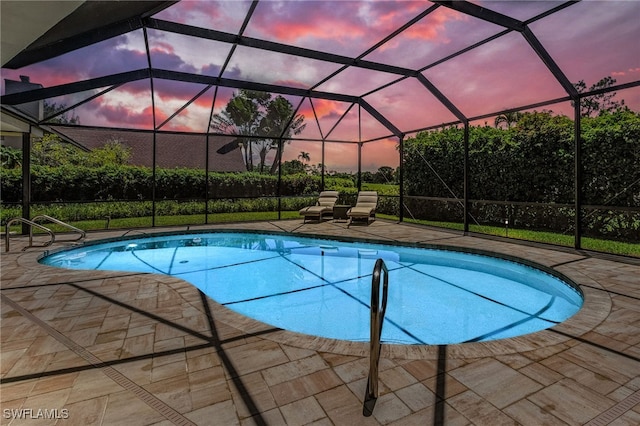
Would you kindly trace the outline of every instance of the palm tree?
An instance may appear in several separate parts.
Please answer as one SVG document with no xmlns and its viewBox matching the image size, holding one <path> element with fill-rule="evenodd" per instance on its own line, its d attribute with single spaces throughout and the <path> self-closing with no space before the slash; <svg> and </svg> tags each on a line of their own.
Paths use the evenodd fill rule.
<svg viewBox="0 0 640 426">
<path fill-rule="evenodd" d="M 293 105 L 285 98 L 279 95 L 271 101 L 267 107 L 265 116 L 261 124 L 267 135 L 272 138 L 269 147 L 276 150 L 275 156 L 271 166 L 270 173 L 274 174 L 278 168 L 283 154 L 285 142 L 283 141 L 290 136 L 299 134 L 305 129 L 306 125 L 304 122 L 305 117 L 301 114 L 294 115 Z M 283 140 L 276 139 L 281 137 Z"/>
<path fill-rule="evenodd" d="M 496 128 L 500 127 L 503 124 L 505 124 L 507 129 L 511 128 L 515 124 L 517 123 L 522 116 L 522 113 L 518 112 L 506 112 L 497 116 L 494 124 Z"/>
<path fill-rule="evenodd" d="M 310 160 L 310 156 L 308 152 L 301 151 L 300 156 L 299 154 L 297 158 L 305 162 L 309 162 Z"/>
<path fill-rule="evenodd" d="M 264 171 L 267 154 L 272 150 L 277 150 L 269 171 L 273 174 L 279 165 L 285 145 L 280 140 L 285 140 L 292 135 L 301 133 L 305 127 L 303 114 L 294 115 L 293 107 L 289 101 L 281 96 L 273 98 L 270 93 L 260 92 L 243 89 L 234 95 L 221 113 L 213 115 L 210 124 L 210 129 L 216 132 L 239 136 L 228 144 L 219 149 L 218 153 L 225 154 L 239 147 L 243 147 L 246 167 L 248 171 L 254 170 L 254 150 L 259 158 L 260 173 Z"/>
<path fill-rule="evenodd" d="M 245 164 L 248 171 L 253 171 L 253 142 L 251 138 L 244 136 L 256 135 L 260 126 L 261 114 L 260 108 L 268 102 L 271 95 L 260 92 L 245 90 L 241 90 L 232 97 L 221 113 L 212 115 L 210 126 L 211 130 L 220 133 L 240 136 L 231 142 L 224 152 L 220 153 L 225 153 L 239 147 L 244 147 Z"/>
</svg>

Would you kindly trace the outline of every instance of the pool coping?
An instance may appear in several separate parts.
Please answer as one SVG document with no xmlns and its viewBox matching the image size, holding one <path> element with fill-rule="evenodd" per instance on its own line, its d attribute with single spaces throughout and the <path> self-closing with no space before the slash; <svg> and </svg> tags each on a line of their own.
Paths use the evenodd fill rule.
<svg viewBox="0 0 640 426">
<path fill-rule="evenodd" d="M 601 285 L 585 276 L 575 269 L 565 268 L 565 263 L 552 267 L 520 257 L 494 251 L 456 245 L 413 242 L 401 242 L 371 238 L 342 237 L 321 234 L 266 230 L 261 229 L 225 228 L 205 229 L 173 230 L 162 230 L 145 232 L 141 235 L 128 235 L 92 240 L 73 247 L 93 245 L 117 241 L 169 235 L 186 235 L 208 233 L 225 233 L 234 232 L 276 235 L 294 235 L 300 237 L 350 242 L 357 242 L 454 251 L 489 256 L 533 267 L 556 276 L 581 293 L 584 303 L 578 312 L 563 322 L 548 329 L 515 337 L 481 342 L 436 345 L 402 344 L 382 343 L 381 357 L 412 360 L 417 359 L 433 360 L 438 358 L 440 346 L 447 346 L 448 357 L 461 359 L 514 354 L 562 344 L 570 340 L 590 332 L 607 318 L 611 311 L 612 303 L 608 293 L 596 289 L 602 289 Z M 236 312 L 207 296 L 212 313 L 216 319 L 251 335 L 258 335 L 267 340 L 311 350 L 354 356 L 368 356 L 370 349 L 368 342 L 356 342 L 310 335 L 276 328 L 270 325 Z M 45 251 L 38 257 L 38 261 L 45 256 L 69 249 L 69 246 Z M 176 277 L 170 277 L 178 282 L 194 287 L 191 283 Z M 201 304 L 194 304 L 194 308 L 202 310 Z"/>
</svg>

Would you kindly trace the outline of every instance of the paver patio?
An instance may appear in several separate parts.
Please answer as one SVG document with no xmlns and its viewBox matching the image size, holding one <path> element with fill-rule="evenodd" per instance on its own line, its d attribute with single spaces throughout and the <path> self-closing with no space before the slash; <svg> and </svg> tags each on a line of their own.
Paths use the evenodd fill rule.
<svg viewBox="0 0 640 426">
<path fill-rule="evenodd" d="M 640 425 L 640 260 L 591 255 L 569 250 L 488 239 L 379 220 L 366 227 L 330 222 L 302 224 L 302 220 L 199 226 L 190 229 L 259 229 L 477 248 L 524 258 L 560 271 L 580 285 L 585 295 L 584 309 L 561 325 L 531 335 L 491 342 L 435 346 L 383 346 L 380 368 L 380 395 L 372 417 L 361 416 L 368 371 L 368 348 L 366 344 L 315 338 L 273 328 L 230 311 L 202 295 L 194 286 L 172 277 L 126 272 L 63 270 L 36 263 L 44 249 L 21 250 L 27 238 L 11 238 L 11 251 L 1 255 L 1 425 L 148 425 L 234 425 L 381 425 L 471 425 L 521 424 L 526 425 Z M 121 230 L 88 233 L 89 240 L 123 235 Z M 159 228 L 144 232 L 167 231 Z"/>
</svg>

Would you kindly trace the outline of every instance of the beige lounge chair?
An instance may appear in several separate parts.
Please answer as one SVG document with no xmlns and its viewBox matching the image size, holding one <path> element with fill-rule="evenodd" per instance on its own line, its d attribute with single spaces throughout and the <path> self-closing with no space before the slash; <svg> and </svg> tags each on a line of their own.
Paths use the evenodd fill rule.
<svg viewBox="0 0 640 426">
<path fill-rule="evenodd" d="M 300 215 L 304 216 L 303 223 L 305 223 L 308 218 L 315 219 L 319 222 L 322 220 L 322 216 L 327 215 L 333 215 L 333 208 L 338 199 L 339 193 L 338 191 L 324 191 L 319 194 L 318 200 L 316 205 L 303 208 L 299 212 Z"/>
<path fill-rule="evenodd" d="M 349 218 L 348 227 L 355 220 L 365 220 L 368 226 L 370 219 L 375 220 L 375 215 L 378 199 L 378 195 L 376 191 L 360 191 L 357 198 L 356 205 L 347 211 L 347 215 Z"/>
</svg>

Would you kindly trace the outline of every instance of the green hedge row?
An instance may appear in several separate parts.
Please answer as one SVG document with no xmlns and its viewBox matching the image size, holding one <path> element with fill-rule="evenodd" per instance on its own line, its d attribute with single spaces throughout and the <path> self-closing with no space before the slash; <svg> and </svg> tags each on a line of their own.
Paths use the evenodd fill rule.
<svg viewBox="0 0 640 426">
<path fill-rule="evenodd" d="M 469 198 L 477 200 L 496 200 L 503 203 L 472 203 L 469 214 L 481 224 L 500 225 L 508 218 L 511 226 L 536 230 L 552 230 L 563 233 L 572 233 L 574 225 L 575 169 L 574 122 L 567 117 L 545 112 L 523 113 L 515 125 L 507 129 L 484 126 L 472 126 L 469 130 Z M 581 142 L 582 204 L 586 206 L 581 215 L 584 235 L 634 242 L 640 241 L 640 124 L 640 114 L 628 109 L 581 119 Z M 405 142 L 405 188 L 408 196 L 463 199 L 464 192 L 464 129 L 451 127 L 435 131 L 423 132 Z M 462 221 L 463 209 L 460 203 L 420 199 L 407 199 L 406 208 L 415 219 L 438 221 Z M 608 206 L 598 209 L 588 206 Z"/>
<path fill-rule="evenodd" d="M 97 168 L 70 166 L 51 167 L 47 166 L 33 166 L 31 176 L 32 198 L 34 202 L 84 201 L 119 200 L 148 200 L 152 198 L 154 176 L 151 168 L 132 166 L 116 166 L 110 165 Z M 278 194 L 278 177 L 274 175 L 248 173 L 209 173 L 208 180 L 209 198 L 225 198 L 274 196 Z M 203 199 L 207 188 L 207 180 L 204 170 L 176 168 L 174 169 L 157 169 L 155 177 L 156 185 L 156 199 Z M 287 175 L 282 177 L 281 196 L 288 196 L 319 193 L 321 185 L 321 176 L 303 175 Z M 0 173 L 2 202 L 18 202 L 21 198 L 21 169 L 2 169 Z M 354 182 L 348 179 L 326 177 L 326 187 L 355 187 Z"/>
<path fill-rule="evenodd" d="M 575 191 L 574 123 L 571 119 L 546 112 L 522 113 L 518 122 L 508 130 L 485 126 L 472 126 L 469 130 L 469 159 L 470 171 L 469 190 L 471 199 L 527 202 L 532 203 L 573 203 Z M 614 113 L 604 113 L 597 117 L 583 118 L 581 122 L 582 148 L 582 190 L 583 204 L 640 207 L 640 192 L 637 185 L 640 175 L 640 114 L 629 110 L 622 110 Z M 464 129 L 452 127 L 436 131 L 423 132 L 405 141 L 405 170 L 407 195 L 454 198 L 463 198 L 464 179 Z"/>
</svg>

